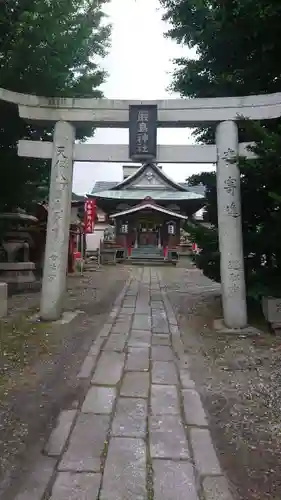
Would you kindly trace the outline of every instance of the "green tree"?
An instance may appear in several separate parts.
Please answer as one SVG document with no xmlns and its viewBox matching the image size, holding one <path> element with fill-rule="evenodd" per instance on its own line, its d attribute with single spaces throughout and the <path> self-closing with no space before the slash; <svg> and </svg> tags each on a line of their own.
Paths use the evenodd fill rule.
<svg viewBox="0 0 281 500">
<path fill-rule="evenodd" d="M 0 3 L 0 86 L 6 89 L 23 93 L 35 94 L 50 97 L 59 96 L 70 97 L 102 97 L 99 88 L 107 75 L 101 68 L 101 60 L 105 55 L 109 43 L 110 27 L 107 23 L 103 7 L 108 0 L 9 0 Z M 17 142 L 22 138 L 40 140 L 50 138 L 50 128 L 27 124 L 19 118 L 17 107 L 0 100 L 0 210 L 9 210 L 18 206 L 25 207 L 31 202 L 45 197 L 48 190 L 50 162 L 25 159 L 17 157 Z M 77 131 L 77 137 L 81 139 L 92 134 L 91 126 Z"/>
<path fill-rule="evenodd" d="M 217 97 L 238 96 L 279 92 L 281 87 L 281 61 L 280 57 L 281 45 L 280 33 L 281 19 L 281 3 L 273 0 L 232 0 L 221 2 L 214 0 L 159 0 L 165 9 L 164 19 L 171 23 L 171 28 L 166 35 L 178 42 L 192 48 L 196 48 L 197 56 L 196 60 L 185 58 L 175 59 L 176 65 L 173 81 L 171 87 L 185 97 Z M 208 142 L 214 142 L 213 128 L 197 131 L 199 137 Z M 240 134 L 243 139 L 243 130 L 241 129 Z"/>
<path fill-rule="evenodd" d="M 280 57 L 281 41 L 279 34 L 281 25 L 281 4 L 272 0 L 233 0 L 219 2 L 215 0 L 159 0 L 165 9 L 164 18 L 172 24 L 167 36 L 190 48 L 196 48 L 197 55 L 196 59 L 183 58 L 176 60 L 176 67 L 171 87 L 185 97 L 216 97 L 239 96 L 279 92 L 281 87 L 281 61 Z M 270 291 L 275 294 L 280 292 L 281 275 L 280 246 L 280 202 L 276 196 L 269 196 L 281 182 L 280 155 L 280 119 L 252 126 L 244 121 L 239 124 L 239 140 L 256 140 L 255 152 L 259 156 L 259 160 L 249 161 L 240 157 L 244 251 L 248 294 L 257 296 Z M 196 259 L 199 266 L 211 277 L 220 280 L 219 263 L 215 175 L 204 174 L 190 179 L 190 183 L 204 182 L 207 188 L 206 214 L 212 228 L 203 228 L 193 224 L 190 228 L 191 236 L 203 250 Z M 214 143 L 214 128 L 202 127 L 194 132 L 198 139 L 210 143 Z"/>
<path fill-rule="evenodd" d="M 281 187 L 281 171 L 280 167 L 281 147 L 281 125 L 275 132 L 269 131 L 257 124 L 251 125 L 247 123 L 247 127 L 255 138 L 255 146 L 251 148 L 257 159 L 238 158 L 239 166 L 241 173 L 242 219 L 245 266 L 248 295 L 258 299 L 263 294 L 280 295 L 281 291 Z M 211 227 L 203 227 L 199 224 L 188 224 L 186 229 L 202 250 L 195 258 L 197 265 L 211 278 L 220 281 L 218 241 L 217 205 L 216 192 L 216 173 L 203 173 L 187 179 L 192 186 L 202 182 L 206 187 L 206 215 L 205 219 Z"/>
</svg>

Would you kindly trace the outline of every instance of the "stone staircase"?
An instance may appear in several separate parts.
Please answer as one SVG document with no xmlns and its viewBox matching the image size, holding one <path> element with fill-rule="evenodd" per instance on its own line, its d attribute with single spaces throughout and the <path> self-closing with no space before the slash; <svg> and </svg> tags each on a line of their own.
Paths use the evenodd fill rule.
<svg viewBox="0 0 281 500">
<path fill-rule="evenodd" d="M 171 262 L 165 261 L 163 254 L 163 249 L 158 249 L 160 248 L 153 246 L 148 245 L 144 246 L 141 246 L 137 248 L 133 248 L 131 252 L 131 256 L 127 263 L 138 265 L 162 265 L 171 264 Z"/>
</svg>

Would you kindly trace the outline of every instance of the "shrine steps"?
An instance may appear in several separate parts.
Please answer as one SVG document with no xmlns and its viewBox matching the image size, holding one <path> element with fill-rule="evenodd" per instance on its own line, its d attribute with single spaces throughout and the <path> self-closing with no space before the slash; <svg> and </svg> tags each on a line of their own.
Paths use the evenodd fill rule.
<svg viewBox="0 0 281 500">
<path fill-rule="evenodd" d="M 126 263 L 132 265 L 141 265 L 139 266 L 145 265 L 149 266 L 154 265 L 165 265 L 163 266 L 175 264 L 171 259 L 167 260 L 164 260 L 163 250 L 158 248 L 159 247 L 145 245 L 147 246 L 141 246 L 137 248 L 132 249 L 130 258 L 126 259 Z"/>
<path fill-rule="evenodd" d="M 157 258 L 162 258 L 163 260 L 163 250 L 157 247 L 149 245 L 145 245 L 147 246 L 141 246 L 137 248 L 132 248 L 131 253 L 131 259 L 138 258 L 148 258 L 152 259 Z"/>
<path fill-rule="evenodd" d="M 138 259 L 134 258 L 134 259 L 129 258 L 124 261 L 124 264 L 138 266 L 168 266 L 175 265 L 178 263 L 170 260 L 164 260 L 163 258 L 159 259 Z"/>
</svg>

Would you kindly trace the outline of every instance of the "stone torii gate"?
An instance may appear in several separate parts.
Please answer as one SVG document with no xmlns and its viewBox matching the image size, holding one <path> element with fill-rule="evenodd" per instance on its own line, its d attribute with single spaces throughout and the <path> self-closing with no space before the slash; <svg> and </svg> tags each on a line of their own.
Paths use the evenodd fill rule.
<svg viewBox="0 0 281 500">
<path fill-rule="evenodd" d="M 247 326 L 247 318 L 240 199 L 240 176 L 237 164 L 233 159 L 239 153 L 246 153 L 246 144 L 238 145 L 238 137 L 237 122 L 242 116 L 252 120 L 266 120 L 281 117 L 281 93 L 268 95 L 232 98 L 174 99 L 158 101 L 133 101 L 98 99 L 47 98 L 21 94 L 0 89 L 0 99 L 19 105 L 19 116 L 30 122 L 54 123 L 53 143 L 45 142 L 20 141 L 18 151 L 21 156 L 41 158 L 52 158 L 47 234 L 40 315 L 43 320 L 58 320 L 62 311 L 62 301 L 66 286 L 66 275 L 73 171 L 73 161 L 103 161 L 128 162 L 128 146 L 119 146 L 75 144 L 75 125 L 90 124 L 95 127 L 109 127 L 122 128 L 129 127 L 129 105 L 158 105 L 158 127 L 194 127 L 205 124 L 213 124 L 217 126 L 215 146 L 158 146 L 157 162 L 188 163 L 217 163 L 218 220 L 222 295 L 224 322 L 228 328 L 240 329 Z"/>
</svg>

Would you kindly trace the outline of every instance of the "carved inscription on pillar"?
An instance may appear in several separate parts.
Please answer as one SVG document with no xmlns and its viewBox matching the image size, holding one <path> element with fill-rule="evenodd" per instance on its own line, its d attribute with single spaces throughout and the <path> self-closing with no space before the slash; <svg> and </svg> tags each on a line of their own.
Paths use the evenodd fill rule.
<svg viewBox="0 0 281 500">
<path fill-rule="evenodd" d="M 55 279 L 57 271 L 58 265 L 57 267 L 58 255 L 54 253 L 49 258 L 49 270 L 48 281 L 52 282 Z"/>
<path fill-rule="evenodd" d="M 237 219 L 241 217 L 241 213 L 240 202 L 238 195 L 237 189 L 238 185 L 238 181 L 236 177 L 229 175 L 224 181 L 224 190 L 227 196 L 226 204 L 225 209 L 226 214 L 233 219 Z M 232 295 L 239 291 L 241 286 L 241 279 L 242 271 L 240 262 L 237 260 L 229 259 L 228 264 L 228 271 L 229 269 L 228 277 L 229 281 L 228 288 L 228 293 Z"/>
<path fill-rule="evenodd" d="M 239 218 L 241 215 L 240 206 L 239 208 L 238 204 L 233 201 L 233 202 L 229 203 L 231 204 L 226 205 L 226 212 L 230 217 L 235 218 Z"/>
<path fill-rule="evenodd" d="M 229 203 L 227 203 L 225 208 L 226 212 L 229 216 L 233 218 L 237 218 L 241 216 L 240 204 L 238 204 L 237 195 L 237 180 L 235 177 L 229 176 L 224 182 L 224 189 L 227 194 L 229 199 Z"/>
<path fill-rule="evenodd" d="M 237 179 L 234 178 L 230 176 L 224 181 L 224 190 L 229 194 L 232 196 L 234 196 L 237 189 Z"/>
<path fill-rule="evenodd" d="M 228 276 L 229 278 L 229 282 L 228 291 L 230 295 L 234 294 L 239 291 L 239 290 L 241 286 L 241 281 L 242 271 L 240 262 L 237 260 L 229 259 L 228 264 L 228 268 L 229 272 Z"/>
<path fill-rule="evenodd" d="M 228 262 L 228 269 L 232 271 L 240 271 L 240 267 L 241 268 L 239 260 L 235 260 L 231 259 Z"/>
<path fill-rule="evenodd" d="M 52 234 L 52 239 L 56 242 L 62 242 L 64 237 L 62 223 L 63 212 L 62 199 L 65 195 L 65 191 L 69 185 L 69 176 L 67 171 L 68 167 L 68 158 L 65 151 L 65 146 L 59 144 L 56 148 L 56 159 L 54 167 L 55 171 L 55 191 L 52 205 L 52 209 L 50 213 L 51 219 L 51 225 L 50 229 Z M 48 281 L 54 281 L 59 270 L 60 260 L 56 248 L 49 257 L 49 266 Z"/>
</svg>

